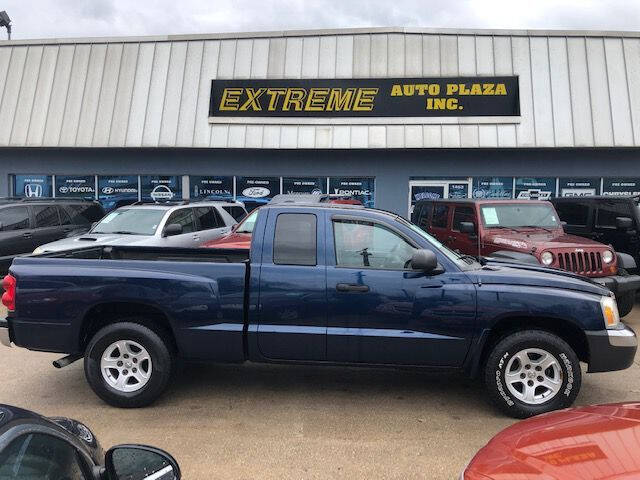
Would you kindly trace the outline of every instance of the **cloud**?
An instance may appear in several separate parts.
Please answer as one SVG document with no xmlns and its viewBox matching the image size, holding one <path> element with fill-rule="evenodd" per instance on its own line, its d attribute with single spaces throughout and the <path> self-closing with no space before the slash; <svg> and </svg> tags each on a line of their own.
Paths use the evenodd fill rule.
<svg viewBox="0 0 640 480">
<path fill-rule="evenodd" d="M 386 26 L 466 28 L 511 28 L 625 30 L 637 30 L 640 17 L 640 3 L 621 0 L 598 1 L 594 0 L 423 0 L 291 0 L 160 0 L 153 1 L 108 0 L 6 0 L 3 5 L 13 20 L 14 38 L 153 35 L 188 33 L 213 33 L 220 32 Z"/>
</svg>

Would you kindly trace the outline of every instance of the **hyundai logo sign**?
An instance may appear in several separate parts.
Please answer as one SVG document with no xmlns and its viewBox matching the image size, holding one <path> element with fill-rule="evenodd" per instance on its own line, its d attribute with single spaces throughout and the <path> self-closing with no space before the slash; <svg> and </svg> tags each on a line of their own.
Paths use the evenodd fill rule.
<svg viewBox="0 0 640 480">
<path fill-rule="evenodd" d="M 108 195 L 113 194 L 115 190 L 113 187 L 103 187 L 102 189 L 102 193 Z"/>
<path fill-rule="evenodd" d="M 24 193 L 26 197 L 42 197 L 43 190 L 42 185 L 38 184 L 28 183 L 30 184 L 25 184 L 24 189 Z"/>
</svg>

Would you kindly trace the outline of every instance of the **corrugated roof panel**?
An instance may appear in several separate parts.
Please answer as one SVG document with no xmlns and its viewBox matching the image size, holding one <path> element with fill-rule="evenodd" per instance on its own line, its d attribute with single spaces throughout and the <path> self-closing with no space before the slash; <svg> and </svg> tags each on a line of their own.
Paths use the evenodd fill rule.
<svg viewBox="0 0 640 480">
<path fill-rule="evenodd" d="M 76 48 L 74 45 L 63 45 L 59 47 L 50 97 L 43 137 L 41 143 L 43 145 L 55 146 L 59 144 L 68 91 L 71 83 L 71 71 L 74 59 L 74 52 Z"/>
<path fill-rule="evenodd" d="M 91 55 L 91 45 L 76 45 L 74 55 L 66 101 L 59 142 L 58 146 L 74 146 L 76 141 L 85 85 L 87 77 L 89 60 Z"/>
<path fill-rule="evenodd" d="M 20 87 L 10 140 L 10 145 L 24 145 L 26 142 L 28 130 L 31 118 L 41 62 L 43 57 L 44 47 L 40 46 L 29 46 L 25 63 Z"/>
<path fill-rule="evenodd" d="M 573 127 L 569 72 L 566 38 L 558 37 L 553 37 L 548 39 L 549 59 L 549 69 L 550 73 L 553 121 L 555 145 L 561 147 L 571 146 L 573 143 Z"/>
<path fill-rule="evenodd" d="M 606 67 L 612 118 L 614 145 L 621 146 L 633 144 L 632 118 L 630 108 L 624 53 L 623 50 L 622 39 L 606 38 L 604 40 Z"/>
<path fill-rule="evenodd" d="M 81 146 L 85 147 L 92 146 L 93 136 L 96 124 L 96 118 L 98 110 L 105 63 L 107 56 L 107 44 L 94 44 L 91 47 L 86 79 L 82 96 L 80 115 L 75 142 L 75 146 Z"/>
<path fill-rule="evenodd" d="M 586 54 L 586 44 L 584 38 L 567 38 L 568 60 L 568 65 L 570 84 L 574 140 L 574 145 L 580 147 L 594 146 L 593 127 L 589 81 Z"/>
<path fill-rule="evenodd" d="M 119 79 L 123 48 L 123 44 L 110 44 L 107 48 L 104 70 L 102 78 L 95 124 L 92 140 L 92 145 L 104 145 L 109 143 L 116 96 L 119 85 Z"/>
<path fill-rule="evenodd" d="M 200 72 L 203 61 L 204 42 L 200 41 L 194 41 L 188 43 L 183 81 L 178 119 L 178 128 L 176 142 L 176 146 L 187 147 L 192 146 L 194 139 L 194 134 L 199 88 L 200 76 Z M 210 84 L 210 82 L 205 80 L 205 83 Z"/>
<path fill-rule="evenodd" d="M 167 79 L 164 97 L 159 142 L 159 146 L 174 146 L 176 143 L 180 106 L 185 68 L 187 49 L 187 42 L 174 42 L 171 46 L 171 52 L 169 65 L 167 73 Z"/>
<path fill-rule="evenodd" d="M 50 101 L 58 54 L 60 47 L 50 45 L 45 47 L 42 58 L 39 71 L 33 105 L 31 111 L 29 125 L 26 142 L 28 146 L 38 146 L 42 144 L 47 117 Z"/>
<path fill-rule="evenodd" d="M 146 104 L 146 109 L 144 125 L 144 129 L 142 137 L 142 146 L 149 147 L 153 147 L 158 146 L 162 119 L 163 105 L 165 97 L 165 93 L 171 53 L 171 43 L 158 43 L 155 48 L 154 59 L 152 67 L 148 98 Z"/>
<path fill-rule="evenodd" d="M 115 96 L 112 114 L 110 121 L 110 130 L 108 142 L 110 146 L 121 146 L 125 144 L 129 121 L 129 117 L 132 104 L 132 98 L 139 54 L 139 44 L 132 43 L 124 44 L 122 53 L 121 64 L 117 81 L 117 90 Z M 95 136 L 93 141 L 96 142 Z"/>
<path fill-rule="evenodd" d="M 640 39 L 623 39 L 627 81 L 630 100 L 630 108 L 633 126 L 634 145 L 640 146 Z"/>
<path fill-rule="evenodd" d="M 211 89 L 211 80 L 217 78 L 217 68 L 220 46 L 220 41 L 206 41 L 203 48 L 202 65 L 200 71 L 200 76 L 198 90 L 198 96 L 195 114 L 195 119 L 193 137 L 193 147 L 208 147 L 211 138 L 212 128 L 207 121 L 209 110 L 209 101 Z"/>
<path fill-rule="evenodd" d="M 129 147 L 138 147 L 142 145 L 150 88 L 151 78 L 154 64 L 156 43 L 141 43 L 139 48 L 130 107 L 125 145 Z"/>
<path fill-rule="evenodd" d="M 2 98 L 0 105 L 0 117 L 2 120 L 0 123 L 0 145 L 9 145 L 12 130 L 14 126 L 15 115 L 22 81 L 25 64 L 27 57 L 28 47 L 14 47 L 12 51 Z"/>
<path fill-rule="evenodd" d="M 551 147 L 555 145 L 551 86 L 549 64 L 548 45 L 546 37 L 530 38 L 530 48 L 531 76 L 535 125 L 535 130 L 536 146 Z"/>
</svg>

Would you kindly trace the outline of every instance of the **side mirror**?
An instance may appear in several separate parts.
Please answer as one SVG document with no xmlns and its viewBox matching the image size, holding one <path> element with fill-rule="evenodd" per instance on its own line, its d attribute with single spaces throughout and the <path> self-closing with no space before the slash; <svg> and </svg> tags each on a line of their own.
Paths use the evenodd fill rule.
<svg viewBox="0 0 640 480">
<path fill-rule="evenodd" d="M 616 217 L 615 222 L 616 228 L 619 230 L 625 231 L 630 230 L 633 226 L 633 222 L 631 218 L 627 217 Z"/>
<path fill-rule="evenodd" d="M 183 230 L 182 225 L 178 224 L 170 224 L 166 226 L 165 227 L 162 236 L 165 237 L 173 236 L 181 234 Z"/>
<path fill-rule="evenodd" d="M 132 479 L 141 480 L 147 479 L 160 480 L 180 480 L 181 476 L 180 469 L 175 459 L 168 453 L 153 447 L 141 445 L 120 445 L 111 448 L 106 454 L 105 459 L 106 480 L 128 480 Z"/>
<path fill-rule="evenodd" d="M 471 234 L 475 233 L 475 226 L 473 222 L 469 222 L 463 221 L 459 223 L 460 232 L 463 233 Z"/>
<path fill-rule="evenodd" d="M 438 268 L 438 264 L 436 254 L 430 250 L 426 249 L 417 249 L 413 254 L 411 261 L 411 265 L 412 269 L 416 270 L 420 270 L 426 272 L 432 272 Z"/>
</svg>

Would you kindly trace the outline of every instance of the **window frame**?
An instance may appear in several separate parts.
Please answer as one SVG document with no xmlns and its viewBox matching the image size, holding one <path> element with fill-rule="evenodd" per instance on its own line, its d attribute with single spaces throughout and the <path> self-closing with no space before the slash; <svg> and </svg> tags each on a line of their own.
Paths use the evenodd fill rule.
<svg viewBox="0 0 640 480">
<path fill-rule="evenodd" d="M 594 229 L 600 229 L 608 231 L 613 231 L 617 230 L 616 225 L 603 225 L 599 223 L 599 215 L 601 208 L 601 204 L 596 203 L 594 206 Z M 624 206 L 626 210 L 626 214 L 621 214 L 615 216 L 617 217 L 623 216 L 633 219 L 633 212 L 629 208 L 628 204 L 625 202 L 617 202 L 613 201 L 609 204 L 615 205 L 619 203 Z M 604 203 L 607 204 L 606 200 Z"/>
<path fill-rule="evenodd" d="M 61 216 L 58 207 L 58 205 L 54 204 L 49 204 L 43 203 L 45 204 L 38 204 L 30 205 L 32 210 L 34 224 L 33 228 L 37 229 L 52 228 L 59 227 L 63 226 Z M 44 209 L 51 208 L 55 211 L 57 219 L 58 219 L 58 223 L 54 225 L 50 225 L 42 226 L 38 224 L 37 213 L 37 209 L 40 207 L 44 207 Z"/>
<path fill-rule="evenodd" d="M 194 206 L 192 209 L 197 228 L 198 229 L 194 230 L 198 232 L 217 229 L 225 227 L 225 223 L 223 219 L 215 206 Z M 207 209 L 213 212 L 213 213 L 217 226 L 205 228 L 203 227 L 197 212 L 198 209 Z"/>
<path fill-rule="evenodd" d="M 433 202 L 433 207 L 431 211 L 431 217 L 429 225 L 431 229 L 438 229 L 446 231 L 450 230 L 450 222 L 451 218 L 452 206 L 450 203 L 440 202 Z M 435 214 L 435 210 L 440 206 L 446 208 L 446 218 L 444 226 L 436 225 L 434 224 Z"/>
<path fill-rule="evenodd" d="M 383 271 L 410 272 L 415 270 L 402 268 L 403 269 L 393 268 L 383 268 L 367 266 L 357 266 L 359 267 L 339 265 L 337 261 L 337 249 L 334 223 L 337 221 L 356 222 L 369 223 L 373 225 L 378 225 L 388 230 L 402 238 L 406 242 L 416 250 L 421 249 L 420 245 L 399 229 L 389 224 L 376 219 L 343 215 L 334 215 L 330 217 L 331 223 L 331 234 L 333 246 L 333 260 L 335 268 L 350 269 L 361 269 Z M 436 251 L 428 248 L 424 248 L 432 251 L 437 255 Z"/>
<path fill-rule="evenodd" d="M 27 205 L 11 205 L 4 208 L 0 209 L 0 213 L 9 209 L 26 209 L 27 219 L 28 222 L 26 228 L 21 228 L 8 230 L 0 229 L 0 233 L 13 232 L 33 229 L 35 224 L 35 215 Z"/>
<path fill-rule="evenodd" d="M 160 232 L 164 232 L 167 226 L 171 224 L 170 220 L 173 215 L 184 210 L 189 210 L 191 214 L 192 218 L 192 230 L 187 232 L 183 231 L 180 235 L 187 234 L 191 234 L 196 233 L 200 230 L 197 230 L 198 226 L 198 221 L 192 207 L 186 207 L 182 208 L 177 208 L 169 211 L 168 215 L 166 216 L 166 220 Z"/>
<path fill-rule="evenodd" d="M 458 233 L 464 233 L 456 227 L 456 214 L 459 209 L 469 209 L 473 218 L 472 223 L 477 227 L 477 222 L 476 209 L 471 205 L 462 204 L 458 205 L 453 205 L 453 213 L 451 217 L 451 231 L 454 231 Z M 466 221 L 465 219 L 461 221 Z"/>
<path fill-rule="evenodd" d="M 274 231 L 272 247 L 272 263 L 275 265 L 279 265 L 299 267 L 317 267 L 319 254 L 318 251 L 318 244 L 319 222 L 318 217 L 315 213 L 303 212 L 297 212 L 281 212 L 277 214 L 273 225 Z M 314 263 L 307 263 L 303 264 L 299 263 L 286 263 L 278 262 L 276 259 L 277 231 L 278 221 L 280 217 L 287 215 L 307 215 L 313 217 L 315 221 L 314 252 Z"/>
</svg>

